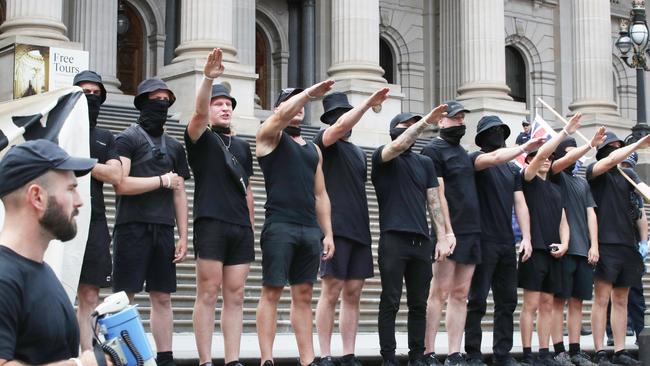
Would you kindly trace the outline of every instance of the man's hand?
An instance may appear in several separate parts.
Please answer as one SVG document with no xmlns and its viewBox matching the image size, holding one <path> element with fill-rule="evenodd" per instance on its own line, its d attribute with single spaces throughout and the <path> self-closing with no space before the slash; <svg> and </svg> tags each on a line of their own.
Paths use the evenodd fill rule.
<svg viewBox="0 0 650 366">
<path fill-rule="evenodd" d="M 591 140 L 590 145 L 592 148 L 596 148 L 603 143 L 604 143 L 606 137 L 605 134 L 606 130 L 604 126 L 601 126 L 601 127 L 597 129 L 594 135 Z"/>
<path fill-rule="evenodd" d="M 580 122 L 582 115 L 579 111 L 570 119 L 568 123 L 565 127 L 566 132 L 570 135 L 574 133 L 581 127 Z"/>
<path fill-rule="evenodd" d="M 175 248 L 175 252 L 174 256 L 173 263 L 178 263 L 183 262 L 186 257 L 187 251 L 187 239 L 185 238 L 180 238 L 177 243 Z"/>
<path fill-rule="evenodd" d="M 388 93 L 390 89 L 386 87 L 379 90 L 372 94 L 366 101 L 367 106 L 370 108 L 381 105 L 387 98 Z"/>
<path fill-rule="evenodd" d="M 222 62 L 223 56 L 222 50 L 219 48 L 215 48 L 208 56 L 206 63 L 204 67 L 204 75 L 212 79 L 216 78 L 222 75 L 224 71 L 224 66 Z"/>
<path fill-rule="evenodd" d="M 596 265 L 599 260 L 599 251 L 598 247 L 595 247 L 591 246 L 588 252 L 588 263 L 592 265 Z"/>
<path fill-rule="evenodd" d="M 79 358 L 83 366 L 97 366 L 98 364 L 93 350 L 85 350 L 87 351 L 83 351 Z M 113 364 L 111 359 L 108 355 L 104 354 L 105 359 L 106 363 L 107 366 L 113 366 Z"/>
<path fill-rule="evenodd" d="M 434 257 L 434 261 L 440 262 L 445 260 L 451 253 L 451 244 L 447 236 L 443 236 L 443 238 L 438 238 L 435 248 Z"/>
<path fill-rule="evenodd" d="M 551 249 L 551 255 L 556 258 L 561 258 L 568 250 L 568 244 L 560 244 L 554 243 L 550 245 L 550 249 L 551 248 L 557 248 L 557 250 L 553 250 Z"/>
<path fill-rule="evenodd" d="M 325 236 L 322 241 L 323 245 L 322 259 L 324 260 L 328 260 L 332 258 L 334 254 L 335 248 L 332 236 Z"/>
<path fill-rule="evenodd" d="M 308 97 L 313 98 L 319 98 L 324 96 L 327 92 L 331 90 L 332 87 L 335 82 L 335 81 L 330 79 L 321 82 L 310 87 L 305 90 L 307 93 Z"/>
<path fill-rule="evenodd" d="M 430 111 L 423 119 L 428 125 L 436 124 L 437 125 L 447 114 L 446 109 L 447 111 L 447 104 L 441 104 Z"/>
<path fill-rule="evenodd" d="M 161 176 L 163 187 L 164 188 L 173 190 L 178 183 L 178 178 L 179 178 L 177 174 L 173 172 L 169 172 Z"/>
<path fill-rule="evenodd" d="M 522 239 L 519 246 L 519 250 L 518 252 L 519 254 L 524 253 L 521 257 L 521 261 L 522 263 L 526 261 L 531 257 L 533 249 L 532 250 L 532 245 L 529 239 Z"/>
<path fill-rule="evenodd" d="M 539 137 L 531 139 L 524 144 L 522 145 L 522 149 L 527 153 L 529 153 L 533 151 L 538 150 L 546 141 L 544 137 Z"/>
<path fill-rule="evenodd" d="M 637 143 L 638 149 L 644 149 L 650 147 L 650 135 L 647 135 L 639 140 Z"/>
</svg>

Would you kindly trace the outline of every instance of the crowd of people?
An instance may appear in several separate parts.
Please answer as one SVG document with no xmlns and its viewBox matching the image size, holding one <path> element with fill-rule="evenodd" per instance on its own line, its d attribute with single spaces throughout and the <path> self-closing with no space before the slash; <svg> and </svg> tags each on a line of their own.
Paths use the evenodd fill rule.
<svg viewBox="0 0 650 366">
<path fill-rule="evenodd" d="M 650 189 L 633 171 L 635 151 L 650 147 L 650 135 L 628 145 L 601 126 L 584 146 L 571 137 L 581 126 L 579 112 L 551 139 L 530 137 L 528 129 L 518 137 L 516 147 L 505 146 L 511 130 L 497 115 L 480 118 L 474 142 L 481 150 L 469 153 L 459 144 L 466 131 L 464 118 L 469 111 L 457 100 L 438 105 L 424 116 L 401 112 L 389 122 L 390 141 L 372 153 L 370 177 L 379 203 L 378 269 L 382 280 L 377 325 L 383 366 L 397 366 L 395 328 L 404 283 L 408 300 L 408 366 L 442 366 L 442 357 L 436 354 L 437 338 L 444 313 L 448 344 L 444 365 L 554 366 L 641 365 L 625 349 L 629 288 L 642 292 L 643 259 L 647 253 L 647 224 L 640 195 L 648 196 Z M 159 366 L 173 365 L 172 343 L 173 325 L 171 294 L 176 291 L 176 264 L 185 260 L 188 244 L 188 202 L 184 181 L 194 177 L 193 234 L 197 290 L 192 320 L 200 366 L 211 366 L 216 302 L 222 296 L 221 323 L 225 366 L 239 366 L 245 284 L 254 254 L 253 152 L 248 142 L 236 135 L 231 124 L 237 101 L 224 85 L 213 83 L 224 72 L 221 49 L 214 49 L 208 56 L 196 95 L 195 110 L 184 132 L 184 145 L 164 132 L 169 108 L 177 98 L 161 79 L 147 79 L 140 84 L 133 103 L 140 113 L 138 121 L 115 137 L 95 124 L 106 93 L 100 75 L 87 70 L 73 80 L 85 93 L 89 110 L 91 159 L 72 158 L 50 141 L 34 140 L 10 148 L 0 163 L 0 195 L 6 211 L 0 246 L 0 365 L 53 363 L 64 366 L 92 366 L 110 361 L 94 357 L 88 318 L 98 303 L 100 287 L 126 292 L 130 300 L 143 289 L 150 295 L 151 325 Z M 364 151 L 349 140 L 353 129 L 368 110 L 385 102 L 389 88 L 381 88 L 353 107 L 344 93 L 330 91 L 335 81 L 327 80 L 304 89 L 282 89 L 270 115 L 258 128 L 254 153 L 263 173 L 267 198 L 261 238 L 263 282 L 256 318 L 261 366 L 272 366 L 278 306 L 285 285 L 291 288 L 291 321 L 301 365 L 360 366 L 355 350 L 362 287 L 374 274 L 366 185 L 369 169 Z M 75 217 L 81 204 L 75 176 L 91 173 L 92 218 L 78 292 L 77 320 L 63 289 L 42 257 L 51 239 L 68 240 L 76 235 Z M 322 98 L 324 112 L 319 119 L 328 126 L 310 142 L 301 135 L 305 103 Z M 494 298 L 493 356 L 489 361 L 480 351 L 489 290 Z M 592 358 L 579 348 L 584 300 L 593 300 L 591 319 L 595 354 Z M 102 188 L 104 183 L 114 185 L 117 197 L 112 256 Z M 523 306 L 519 320 L 524 355 L 517 361 L 511 354 L 519 287 L 523 289 Z M 341 303 L 338 322 L 343 346 L 342 355 L 332 355 L 331 341 L 339 299 Z M 320 354 L 314 353 L 312 291 L 319 276 L 322 290 L 314 314 Z M 434 125 L 440 132 L 419 152 L 411 151 L 416 140 Z M 586 169 L 586 179 L 576 174 L 576 162 L 594 150 L 596 158 Z M 610 301 L 614 353 L 609 355 L 604 344 Z M 517 249 L 512 223 L 513 211 L 521 233 Z M 527 156 L 524 169 L 511 162 L 523 153 Z M 531 350 L 536 318 L 539 350 Z M 564 346 L 564 318 L 567 305 L 568 347 Z"/>
</svg>

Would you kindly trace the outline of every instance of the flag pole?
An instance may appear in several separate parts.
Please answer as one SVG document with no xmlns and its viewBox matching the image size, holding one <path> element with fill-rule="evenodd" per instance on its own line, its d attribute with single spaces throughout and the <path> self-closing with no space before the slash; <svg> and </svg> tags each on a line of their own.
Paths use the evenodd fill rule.
<svg viewBox="0 0 650 366">
<path fill-rule="evenodd" d="M 634 181 L 622 170 L 618 165 L 617 163 L 617 168 L 620 173 L 639 193 L 643 195 L 646 200 L 646 201 L 650 201 L 650 197 L 644 193 Z"/>
</svg>

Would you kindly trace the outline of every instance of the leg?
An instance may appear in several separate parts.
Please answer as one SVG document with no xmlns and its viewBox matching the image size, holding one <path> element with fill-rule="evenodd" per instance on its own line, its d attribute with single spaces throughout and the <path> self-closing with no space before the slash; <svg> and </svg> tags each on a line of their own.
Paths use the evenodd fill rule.
<svg viewBox="0 0 650 366">
<path fill-rule="evenodd" d="M 427 294 L 432 275 L 431 264 L 427 257 L 423 255 L 422 257 L 409 260 L 406 265 L 405 272 L 405 281 L 407 293 L 408 319 L 408 334 L 409 360 L 417 360 L 422 358 L 424 351 L 424 340 L 426 329 L 426 312 L 428 293 Z"/>
<path fill-rule="evenodd" d="M 552 310 L 551 331 L 551 337 L 553 344 L 559 343 L 563 342 L 564 316 L 564 311 L 567 300 L 563 298 L 559 297 L 554 297 L 553 300 Z"/>
<path fill-rule="evenodd" d="M 442 262 L 433 263 L 433 272 L 427 304 L 426 330 L 425 341 L 426 353 L 430 353 L 435 352 L 435 340 L 442 316 L 442 311 L 451 289 L 453 282 L 453 274 L 455 263 L 449 259 Z"/>
<path fill-rule="evenodd" d="M 465 327 L 465 350 L 469 358 L 481 358 L 481 350 L 482 336 L 481 321 L 486 312 L 487 306 L 487 299 L 496 267 L 496 263 L 486 263 L 484 255 L 484 262 L 476 266 L 472 279 L 468 297 L 466 322 Z M 497 329 L 496 323 L 494 329 Z"/>
<path fill-rule="evenodd" d="M 310 283 L 291 285 L 291 295 L 292 299 L 291 306 L 291 323 L 295 333 L 300 359 L 301 365 L 308 365 L 313 362 L 314 358 L 312 323 L 312 310 L 311 305 L 313 285 Z"/>
<path fill-rule="evenodd" d="M 98 305 L 99 293 L 99 288 L 95 286 L 87 284 L 79 284 L 77 293 L 78 301 L 77 318 L 80 330 L 80 344 L 82 351 L 88 350 L 92 349 L 92 326 L 90 320 L 90 315 Z"/>
<path fill-rule="evenodd" d="M 343 346 L 343 355 L 354 354 L 355 350 L 355 344 L 359 319 L 359 306 L 361 293 L 364 283 L 364 279 L 353 279 L 345 281 L 343 288 L 343 292 L 339 320 L 339 326 L 341 334 Z"/>
<path fill-rule="evenodd" d="M 405 269 L 405 262 L 399 253 L 404 244 L 399 241 L 399 237 L 388 233 L 381 235 L 379 244 L 378 255 L 378 261 L 381 279 L 381 291 L 378 316 L 378 331 L 381 354 L 384 359 L 394 359 L 396 346 L 395 331 L 395 319 L 400 306 L 400 300 L 402 292 L 403 277 Z"/>
<path fill-rule="evenodd" d="M 513 345 L 514 319 L 514 312 L 518 303 L 517 284 L 517 262 L 516 253 L 513 247 L 509 245 L 504 248 L 494 272 L 492 282 L 492 292 L 495 305 L 494 314 L 493 347 L 493 354 L 497 359 L 508 357 Z M 467 341 L 467 330 L 466 332 L 466 343 Z"/>
<path fill-rule="evenodd" d="M 646 308 L 643 290 L 642 278 L 640 277 L 630 288 L 628 298 L 628 325 L 634 330 L 637 337 L 644 327 L 644 316 Z"/>
<path fill-rule="evenodd" d="M 553 306 L 554 298 L 552 294 L 541 292 L 540 295 L 538 320 L 537 325 L 537 329 L 540 349 L 543 348 L 549 348 L 549 343 L 552 319 L 553 311 Z"/>
<path fill-rule="evenodd" d="M 569 301 L 568 320 L 567 320 L 569 336 L 569 344 L 574 343 L 580 343 L 580 337 L 581 333 L 583 310 L 582 312 L 583 303 L 582 299 L 572 298 Z"/>
<path fill-rule="evenodd" d="M 321 286 L 322 286 L 321 293 L 316 310 L 316 325 L 318 336 L 321 357 L 331 356 L 331 351 L 330 346 L 332 333 L 334 325 L 334 320 L 335 310 L 343 285 L 343 281 L 332 276 L 322 277 Z M 343 321 L 339 321 L 339 326 L 343 325 Z M 341 307 L 341 318 L 343 315 L 343 310 Z"/>
<path fill-rule="evenodd" d="M 165 352 L 172 351 L 173 317 L 171 301 L 171 295 L 167 293 L 152 291 L 149 295 L 152 306 L 150 320 L 151 329 L 156 345 L 157 352 Z"/>
<path fill-rule="evenodd" d="M 625 339 L 627 327 L 627 306 L 629 287 L 616 287 L 612 289 L 611 296 L 612 302 L 611 323 L 612 331 L 614 338 L 614 343 L 615 351 L 619 351 L 625 349 Z"/>
<path fill-rule="evenodd" d="M 277 320 L 277 306 L 283 291 L 283 287 L 277 287 L 263 286 L 260 299 L 257 309 L 256 323 L 261 356 L 260 361 L 262 365 L 267 360 L 273 360 L 272 350 L 276 332 Z"/>
<path fill-rule="evenodd" d="M 605 333 L 607 315 L 607 311 L 610 295 L 612 291 L 612 284 L 604 281 L 598 278 L 595 278 L 593 303 L 591 313 L 592 330 L 594 342 L 594 347 L 597 352 L 604 349 L 603 340 Z"/>
<path fill-rule="evenodd" d="M 223 283 L 222 287 L 223 297 L 223 308 L 221 314 L 221 327 L 224 339 L 224 345 L 225 363 L 238 360 L 239 356 L 241 336 L 243 325 L 243 314 L 244 288 L 250 265 L 248 264 L 240 264 L 236 265 L 223 266 Z"/>
<path fill-rule="evenodd" d="M 196 343 L 199 356 L 199 364 L 212 361 L 211 353 L 212 337 L 214 331 L 215 315 L 215 309 L 218 293 L 222 283 L 222 278 L 223 264 L 219 261 L 198 258 L 196 263 L 197 283 L 197 292 L 192 319 Z"/>
<path fill-rule="evenodd" d="M 455 263 L 453 286 L 450 293 L 447 309 L 454 309 L 446 312 L 446 326 L 448 334 L 449 350 L 449 354 L 460 352 L 461 345 L 467 312 L 467 298 L 475 265 L 471 264 L 467 264 Z"/>
<path fill-rule="evenodd" d="M 523 306 L 520 316 L 520 324 L 522 343 L 522 347 L 531 347 L 534 319 L 536 315 L 540 300 L 540 292 L 527 290 L 524 289 Z"/>
</svg>

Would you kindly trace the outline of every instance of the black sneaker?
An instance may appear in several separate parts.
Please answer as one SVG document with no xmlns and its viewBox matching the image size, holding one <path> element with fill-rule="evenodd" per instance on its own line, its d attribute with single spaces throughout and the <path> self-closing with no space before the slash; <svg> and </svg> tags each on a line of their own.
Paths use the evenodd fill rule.
<svg viewBox="0 0 650 366">
<path fill-rule="evenodd" d="M 613 366 L 613 364 L 609 359 L 606 352 L 604 351 L 601 351 L 597 352 L 592 360 L 593 363 L 600 366 Z"/>
<path fill-rule="evenodd" d="M 514 357 L 510 356 L 494 357 L 493 355 L 492 364 L 494 366 L 520 366 L 520 364 Z"/>
<path fill-rule="evenodd" d="M 336 366 L 336 364 L 334 360 L 331 356 L 324 356 L 326 357 L 322 357 L 315 363 L 319 366 Z"/>
<path fill-rule="evenodd" d="M 520 362 L 520 365 L 525 366 L 534 366 L 536 363 L 536 359 L 534 355 L 530 354 L 523 356 Z"/>
<path fill-rule="evenodd" d="M 337 364 L 340 366 L 362 366 L 362 364 L 357 357 L 353 357 L 346 360 L 342 357 L 338 359 L 338 362 L 335 361 L 335 364 Z"/>
<path fill-rule="evenodd" d="M 625 351 L 623 351 L 623 352 L 617 355 L 615 354 L 612 359 L 612 363 L 616 365 L 639 366 L 643 365 L 643 363 L 633 358 L 630 354 Z"/>
<path fill-rule="evenodd" d="M 578 352 L 578 353 L 573 355 L 570 359 L 573 364 L 577 366 L 594 366 L 597 365 L 593 363 L 591 359 L 587 354 L 582 351 Z"/>
<path fill-rule="evenodd" d="M 408 362 L 408 366 L 428 366 L 422 358 L 418 358 L 418 359 L 409 360 Z"/>
<path fill-rule="evenodd" d="M 570 358 L 569 354 L 565 351 L 555 355 L 553 358 L 557 362 L 563 366 L 574 366 L 574 365 Z"/>
<path fill-rule="evenodd" d="M 382 366 L 399 366 L 399 362 L 396 359 L 392 358 L 384 358 L 382 362 Z"/>
<path fill-rule="evenodd" d="M 487 366 L 487 364 L 483 362 L 483 360 L 479 357 L 469 357 L 466 361 L 467 365 L 472 366 Z"/>
<path fill-rule="evenodd" d="M 468 366 L 468 364 L 460 353 L 455 353 L 451 355 L 450 355 L 445 359 L 444 366 Z"/>
<path fill-rule="evenodd" d="M 563 364 L 555 360 L 552 354 L 553 353 L 547 353 L 542 355 L 538 355 L 535 365 L 554 366 L 564 366 Z"/>
<path fill-rule="evenodd" d="M 432 353 L 425 354 L 423 358 L 424 363 L 429 366 L 442 366 L 442 364 L 437 358 L 435 355 L 436 354 L 432 352 Z"/>
<path fill-rule="evenodd" d="M 274 366 L 274 362 L 271 360 L 265 360 L 263 364 L 263 366 Z"/>
</svg>

